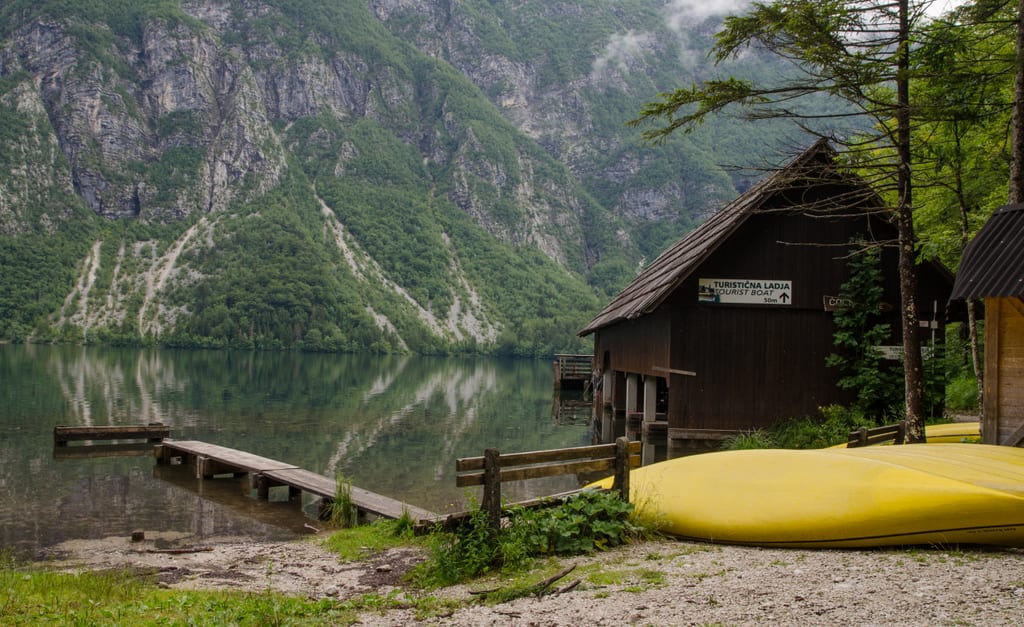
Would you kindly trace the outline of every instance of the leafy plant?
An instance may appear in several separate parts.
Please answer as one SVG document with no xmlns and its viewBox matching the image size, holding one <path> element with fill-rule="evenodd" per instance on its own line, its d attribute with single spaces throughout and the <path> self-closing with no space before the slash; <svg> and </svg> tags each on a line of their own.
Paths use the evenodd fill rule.
<svg viewBox="0 0 1024 627">
<path fill-rule="evenodd" d="M 467 580 L 486 573 L 501 564 L 501 551 L 498 544 L 494 543 L 489 525 L 489 513 L 478 508 L 466 518 L 454 532 L 437 529 L 431 533 L 427 540 L 428 559 L 413 570 L 412 577 L 418 584 L 430 587 L 441 587 Z"/>
<path fill-rule="evenodd" d="M 771 434 L 765 430 L 760 430 L 746 432 L 727 438 L 721 447 L 725 450 L 742 450 L 753 449 L 776 448 L 775 442 Z"/>
<path fill-rule="evenodd" d="M 839 368 L 842 374 L 837 384 L 842 389 L 855 390 L 857 395 L 855 407 L 866 414 L 880 417 L 892 407 L 899 404 L 902 386 L 901 370 L 886 365 L 877 347 L 886 344 L 891 334 L 889 323 L 881 322 L 881 311 L 884 294 L 883 278 L 880 267 L 880 253 L 877 247 L 867 247 L 862 241 L 852 251 L 849 259 L 850 279 L 842 284 L 840 293 L 844 300 L 833 316 L 836 329 L 833 338 L 836 351 L 826 358 L 826 366 Z"/>
<path fill-rule="evenodd" d="M 336 490 L 335 495 L 329 506 L 329 520 L 334 524 L 343 527 L 355 527 L 358 521 L 358 509 L 352 500 L 351 495 L 351 480 L 346 478 L 343 474 L 339 473 L 336 480 Z"/>
<path fill-rule="evenodd" d="M 624 501 L 612 492 L 596 491 L 584 491 L 563 502 L 560 506 L 546 509 L 513 508 L 510 514 L 510 528 L 526 545 L 528 552 L 534 555 L 555 554 L 570 555 L 602 550 L 622 544 L 642 533 L 643 529 L 631 521 L 631 515 L 634 510 L 634 504 Z"/>
<path fill-rule="evenodd" d="M 633 520 L 634 505 L 621 500 L 615 493 L 599 491 L 584 491 L 552 507 L 533 509 L 514 507 L 508 511 L 508 523 L 494 536 L 489 526 L 488 513 L 482 510 L 474 510 L 454 532 L 435 530 L 428 539 L 429 558 L 414 571 L 414 579 L 423 586 L 444 586 L 467 580 L 498 569 L 513 570 L 525 567 L 532 557 L 555 554 L 564 555 L 587 553 L 619 545 L 646 533 L 647 529 Z"/>
</svg>

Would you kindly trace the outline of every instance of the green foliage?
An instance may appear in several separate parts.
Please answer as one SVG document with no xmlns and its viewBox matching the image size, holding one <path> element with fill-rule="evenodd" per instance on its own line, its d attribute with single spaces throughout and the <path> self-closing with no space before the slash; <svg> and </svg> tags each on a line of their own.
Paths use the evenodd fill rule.
<svg viewBox="0 0 1024 627">
<path fill-rule="evenodd" d="M 849 433 L 863 427 L 872 427 L 880 425 L 880 421 L 867 417 L 858 408 L 849 408 L 838 405 L 833 405 L 819 408 L 820 418 L 807 417 L 793 418 L 779 423 L 769 428 L 741 434 L 728 439 L 723 443 L 722 450 L 738 450 L 778 448 L 787 449 L 812 449 L 823 448 L 846 442 Z M 881 421 L 888 421 L 885 417 Z"/>
<path fill-rule="evenodd" d="M 976 412 L 979 404 L 979 391 L 977 379 L 972 374 L 964 373 L 948 381 L 945 388 L 945 407 L 950 410 Z"/>
<path fill-rule="evenodd" d="M 493 541 L 489 525 L 489 515 L 485 510 L 477 509 L 461 522 L 456 532 L 448 532 L 440 529 L 431 533 L 427 540 L 428 560 L 417 566 L 411 575 L 418 584 L 429 587 L 441 587 L 458 583 L 486 573 L 501 565 L 503 558 L 500 545 Z"/>
<path fill-rule="evenodd" d="M 775 439 L 779 443 L 781 448 L 808 449 L 813 448 L 822 448 L 847 442 L 849 432 L 865 427 L 873 427 L 885 422 L 895 421 L 900 418 L 885 418 L 877 419 L 867 416 L 861 411 L 855 408 L 849 408 L 837 405 L 818 408 L 822 419 L 799 418 L 786 421 L 774 427 L 772 431 Z"/>
<path fill-rule="evenodd" d="M 632 522 L 633 504 L 623 500 L 615 493 L 595 490 L 582 492 L 568 499 L 557 507 L 541 509 L 513 508 L 510 513 L 510 533 L 520 538 L 530 555 L 545 555 L 549 554 L 572 555 L 607 549 L 625 543 L 641 534 L 643 529 Z"/>
<path fill-rule="evenodd" d="M 840 388 L 857 390 L 856 408 L 867 415 L 881 416 L 901 402 L 902 373 L 887 365 L 876 347 L 886 344 L 891 333 L 889 325 L 881 321 L 881 310 L 884 293 L 883 279 L 880 268 L 880 254 L 878 249 L 867 247 L 862 244 L 852 251 L 849 259 L 850 279 L 841 285 L 840 294 L 845 300 L 837 309 L 833 317 L 836 328 L 833 337 L 836 352 L 827 357 L 825 365 L 838 368 L 842 374 L 837 384 Z"/>
<path fill-rule="evenodd" d="M 451 610 L 451 603 L 428 597 L 412 599 L 398 593 L 360 595 L 344 601 L 329 599 L 316 600 L 270 593 L 170 590 L 158 588 L 144 572 L 121 570 L 75 574 L 53 572 L 23 566 L 9 559 L 0 559 L 0 623 L 7 625 L 59 624 L 64 625 L 171 625 L 338 625 L 356 623 L 361 613 L 413 607 L 418 617 L 428 618 Z"/>
<path fill-rule="evenodd" d="M 646 529 L 632 520 L 633 504 L 621 500 L 615 493 L 599 491 L 584 491 L 550 507 L 534 509 L 515 507 L 508 511 L 508 524 L 494 537 L 490 529 L 488 512 L 478 509 L 472 512 L 453 533 L 437 529 L 428 539 L 429 559 L 418 567 L 414 575 L 415 581 L 426 586 L 442 586 L 455 584 L 499 569 L 512 570 L 526 566 L 532 557 L 556 554 L 572 555 L 601 550 L 625 543 L 646 533 Z"/>
<path fill-rule="evenodd" d="M 727 438 L 723 443 L 721 448 L 724 450 L 744 450 L 757 449 L 778 448 L 771 434 L 765 430 L 757 430 L 750 432 L 746 432 Z"/>
<path fill-rule="evenodd" d="M 413 534 L 413 520 L 408 515 L 396 520 L 379 518 L 366 525 L 354 525 L 334 532 L 323 544 L 343 561 L 353 561 L 366 558 L 370 554 L 391 548 L 410 545 L 417 542 Z"/>
<path fill-rule="evenodd" d="M 356 526 L 358 522 L 358 508 L 352 500 L 351 496 L 352 480 L 345 478 L 343 474 L 339 473 L 336 478 L 336 491 L 334 497 L 331 501 L 329 507 L 329 520 L 333 524 L 344 528 Z"/>
</svg>

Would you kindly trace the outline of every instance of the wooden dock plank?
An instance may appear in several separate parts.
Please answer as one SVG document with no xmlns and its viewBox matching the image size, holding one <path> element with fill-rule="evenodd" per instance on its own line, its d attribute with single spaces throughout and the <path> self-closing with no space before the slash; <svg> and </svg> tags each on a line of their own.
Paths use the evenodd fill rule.
<svg viewBox="0 0 1024 627">
<path fill-rule="evenodd" d="M 224 465 L 233 466 L 250 472 L 261 473 L 271 470 L 294 469 L 298 466 L 235 449 L 199 441 L 165 439 L 162 444 L 165 448 L 182 453 L 197 456 L 206 456 Z"/>
<path fill-rule="evenodd" d="M 356 486 L 350 486 L 350 499 L 361 510 L 380 516 L 391 518 L 400 518 L 405 511 L 416 522 L 438 518 L 435 513 Z M 305 469 L 294 468 L 268 471 L 261 473 L 274 481 L 295 487 L 307 492 L 331 499 L 336 495 L 336 480 Z"/>
<path fill-rule="evenodd" d="M 54 442 L 56 446 L 66 446 L 68 442 L 75 441 L 98 440 L 146 439 L 152 442 L 160 441 L 170 435 L 170 427 L 161 423 L 153 423 L 146 425 L 117 425 L 95 426 L 54 426 Z"/>
<path fill-rule="evenodd" d="M 185 454 L 198 458 L 207 458 L 219 466 L 236 468 L 264 477 L 277 484 L 290 486 L 332 500 L 336 493 L 336 480 L 287 463 L 226 447 L 199 441 L 185 440 L 163 440 L 163 455 Z M 351 485 L 349 496 L 358 509 L 379 516 L 390 518 L 400 518 L 405 511 L 417 522 L 436 520 L 440 517 L 436 513 Z"/>
</svg>

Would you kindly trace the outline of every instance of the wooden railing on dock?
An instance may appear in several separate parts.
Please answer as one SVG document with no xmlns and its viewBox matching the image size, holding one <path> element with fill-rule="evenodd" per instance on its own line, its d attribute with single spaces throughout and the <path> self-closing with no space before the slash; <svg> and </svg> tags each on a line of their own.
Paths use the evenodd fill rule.
<svg viewBox="0 0 1024 627">
<path fill-rule="evenodd" d="M 144 439 L 150 442 L 158 442 L 170 435 L 170 427 L 161 423 L 152 423 L 144 425 L 94 426 L 54 426 L 54 445 L 58 447 L 66 447 L 70 441 L 115 440 Z"/>
<path fill-rule="evenodd" d="M 182 459 L 180 463 L 194 465 L 196 478 L 210 478 L 222 474 L 249 474 L 259 497 L 266 498 L 271 487 L 288 486 L 290 490 L 303 491 L 323 498 L 325 503 L 333 501 L 337 493 L 337 484 L 336 480 L 287 463 L 246 452 L 200 441 L 174 440 L 166 439 L 154 449 L 158 464 L 169 464 L 177 457 Z M 425 524 L 439 519 L 438 514 L 352 485 L 349 489 L 349 497 L 360 514 L 389 518 L 401 518 L 406 512 L 417 524 Z"/>
<path fill-rule="evenodd" d="M 899 445 L 905 443 L 906 425 L 905 420 L 895 424 L 871 428 L 863 428 L 849 433 L 847 447 L 849 448 L 865 446 L 888 442 Z"/>
<path fill-rule="evenodd" d="M 585 389 L 590 385 L 593 367 L 593 359 L 591 355 L 562 354 L 556 354 L 553 363 L 554 385 L 556 389 L 570 388 Z"/>
<path fill-rule="evenodd" d="M 480 508 L 488 511 L 491 528 L 497 530 L 500 526 L 501 512 L 501 495 L 500 484 L 504 482 L 572 474 L 607 472 L 614 475 L 612 489 L 619 492 L 625 500 L 629 500 L 629 470 L 640 466 L 641 442 L 632 442 L 622 436 L 612 444 L 597 445 L 501 455 L 497 448 L 486 449 L 483 457 L 461 458 L 456 460 L 456 487 L 484 486 Z"/>
</svg>

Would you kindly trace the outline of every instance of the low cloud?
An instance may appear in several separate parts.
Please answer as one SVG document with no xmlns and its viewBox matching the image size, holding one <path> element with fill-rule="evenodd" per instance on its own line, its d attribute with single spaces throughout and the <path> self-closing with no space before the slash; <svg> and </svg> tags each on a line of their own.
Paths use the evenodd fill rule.
<svg viewBox="0 0 1024 627">
<path fill-rule="evenodd" d="M 610 38 L 601 55 L 596 58 L 593 64 L 593 75 L 602 78 L 608 77 L 609 73 L 615 71 L 623 74 L 628 73 L 630 64 L 643 53 L 644 49 L 651 45 L 654 36 L 649 33 L 637 33 L 630 31 L 624 34 L 615 34 Z"/>
<path fill-rule="evenodd" d="M 677 32 L 686 27 L 701 23 L 709 18 L 741 13 L 749 6 L 751 0 L 672 0 L 667 3 L 665 10 L 668 26 L 672 31 Z"/>
</svg>

